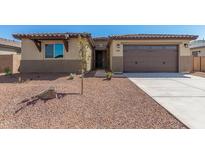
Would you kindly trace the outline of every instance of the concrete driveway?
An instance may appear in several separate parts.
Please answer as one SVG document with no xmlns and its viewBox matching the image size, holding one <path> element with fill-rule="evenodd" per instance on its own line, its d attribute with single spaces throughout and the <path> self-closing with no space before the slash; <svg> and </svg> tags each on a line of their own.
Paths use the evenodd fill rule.
<svg viewBox="0 0 205 154">
<path fill-rule="evenodd" d="M 182 122 L 190 128 L 205 128 L 205 78 L 189 75 L 191 74 L 173 73 L 125 73 L 126 76 L 134 83 L 143 90 L 149 95 L 156 101 L 165 108 Z"/>
</svg>

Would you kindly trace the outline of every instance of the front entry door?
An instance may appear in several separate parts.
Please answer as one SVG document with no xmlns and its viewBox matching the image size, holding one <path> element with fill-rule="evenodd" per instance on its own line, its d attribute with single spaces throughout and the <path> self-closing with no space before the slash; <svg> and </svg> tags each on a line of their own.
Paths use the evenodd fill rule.
<svg viewBox="0 0 205 154">
<path fill-rule="evenodd" d="M 96 68 L 103 68 L 103 52 L 101 51 L 97 51 L 96 54 Z"/>
</svg>

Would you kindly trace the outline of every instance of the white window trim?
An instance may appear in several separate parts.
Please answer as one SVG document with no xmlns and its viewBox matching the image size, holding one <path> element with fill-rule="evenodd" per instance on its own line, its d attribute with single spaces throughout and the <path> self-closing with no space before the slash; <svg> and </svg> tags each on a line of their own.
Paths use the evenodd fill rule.
<svg viewBox="0 0 205 154">
<path fill-rule="evenodd" d="M 59 42 L 59 43 L 58 42 L 54 43 L 48 42 L 49 43 L 45 43 L 44 46 L 44 60 L 59 60 L 60 59 L 61 60 L 65 58 L 65 51 L 64 44 Z M 55 54 L 55 44 L 60 44 L 64 45 L 63 46 L 63 57 L 61 58 L 53 58 L 55 57 L 51 58 L 46 58 L 46 45 L 47 45 L 50 44 L 54 45 L 54 56 Z"/>
</svg>

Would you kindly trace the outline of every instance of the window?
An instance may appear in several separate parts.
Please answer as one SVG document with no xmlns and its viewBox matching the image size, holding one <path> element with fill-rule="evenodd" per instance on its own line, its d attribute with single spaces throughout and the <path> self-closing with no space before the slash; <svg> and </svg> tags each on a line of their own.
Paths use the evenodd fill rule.
<svg viewBox="0 0 205 154">
<path fill-rule="evenodd" d="M 54 56 L 54 45 L 52 44 L 48 44 L 46 45 L 45 46 L 45 58 L 53 58 Z"/>
<path fill-rule="evenodd" d="M 63 44 L 55 44 L 55 58 L 63 58 L 63 52 L 64 50 L 63 51 L 63 47 L 64 49 Z"/>
<path fill-rule="evenodd" d="M 64 47 L 63 44 L 46 44 L 45 47 L 45 58 L 63 58 L 64 51 Z"/>
<path fill-rule="evenodd" d="M 199 56 L 200 51 L 194 51 L 193 50 L 192 55 L 195 57 Z"/>
</svg>

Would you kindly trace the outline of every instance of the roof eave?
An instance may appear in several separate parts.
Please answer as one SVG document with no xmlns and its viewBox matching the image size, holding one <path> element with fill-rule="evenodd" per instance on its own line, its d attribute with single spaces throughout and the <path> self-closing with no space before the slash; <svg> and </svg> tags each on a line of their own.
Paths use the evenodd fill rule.
<svg viewBox="0 0 205 154">
<path fill-rule="evenodd" d="M 189 41 L 194 40 L 195 40 L 199 37 L 197 36 L 193 36 L 195 37 L 111 37 L 108 39 L 115 40 L 163 40 L 161 39 L 166 40 L 191 40 Z"/>
<path fill-rule="evenodd" d="M 90 33 L 41 33 L 37 34 L 39 33 L 29 34 L 21 34 L 15 33 L 17 34 L 12 34 L 13 37 L 20 40 L 25 38 L 32 39 L 43 39 L 41 40 L 46 39 L 60 39 L 75 38 L 79 36 L 79 35 L 83 37 L 91 37 Z"/>
<path fill-rule="evenodd" d="M 47 34 L 13 34 L 13 37 L 16 39 L 20 40 L 24 39 L 39 40 L 65 40 L 71 38 L 78 38 L 80 36 L 84 38 L 87 38 L 91 46 L 94 47 L 94 42 L 91 36 L 91 34 L 87 33 L 79 33 L 73 34 L 66 33 L 62 34 L 49 34 L 51 35 Z"/>
<path fill-rule="evenodd" d="M 0 47 L 10 48 L 17 49 L 21 49 L 21 47 L 19 46 L 14 46 L 10 45 L 0 44 Z"/>
<path fill-rule="evenodd" d="M 190 49 L 198 49 L 205 48 L 205 46 L 200 46 L 196 47 L 190 47 Z"/>
</svg>

